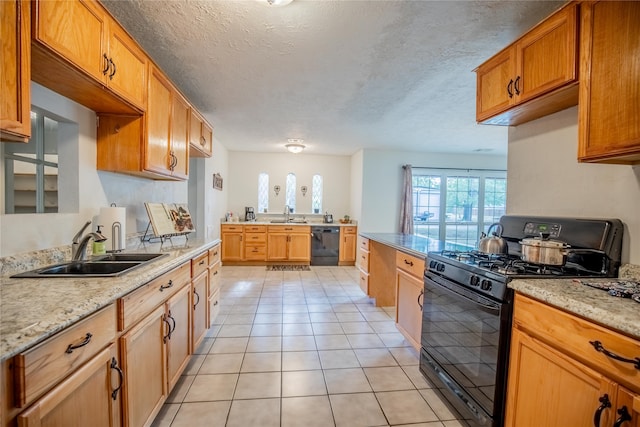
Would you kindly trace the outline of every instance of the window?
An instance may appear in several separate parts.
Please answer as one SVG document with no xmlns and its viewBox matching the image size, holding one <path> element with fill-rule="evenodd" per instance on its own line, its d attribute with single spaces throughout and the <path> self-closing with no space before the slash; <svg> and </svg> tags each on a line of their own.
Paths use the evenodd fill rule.
<svg viewBox="0 0 640 427">
<path fill-rule="evenodd" d="M 491 223 L 496 222 L 506 211 L 506 171 L 466 170 L 446 170 L 413 168 L 414 234 L 475 247 L 481 232 L 486 230 Z"/>
<path fill-rule="evenodd" d="M 313 213 L 320 213 L 322 210 L 322 202 L 323 184 L 323 180 L 321 175 L 313 175 L 312 180 L 312 205 Z"/>
<path fill-rule="evenodd" d="M 288 206 L 291 213 L 295 212 L 296 204 L 296 175 L 292 173 L 288 173 L 286 179 L 285 199 L 286 203 L 284 203 Z"/>
<path fill-rule="evenodd" d="M 269 175 L 263 172 L 258 175 L 258 212 L 262 212 L 266 213 L 268 211 L 269 199 Z"/>
<path fill-rule="evenodd" d="M 28 143 L 3 143 L 4 154 L 5 210 L 6 214 L 35 213 L 54 213 L 59 211 L 58 188 L 58 154 L 59 122 L 43 111 L 35 109 L 31 112 L 32 136 Z"/>
</svg>

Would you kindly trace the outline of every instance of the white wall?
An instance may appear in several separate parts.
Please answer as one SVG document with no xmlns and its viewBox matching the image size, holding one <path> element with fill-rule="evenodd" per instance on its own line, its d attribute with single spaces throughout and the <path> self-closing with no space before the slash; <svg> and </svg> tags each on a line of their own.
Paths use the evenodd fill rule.
<svg viewBox="0 0 640 427">
<path fill-rule="evenodd" d="M 505 169 L 507 158 L 503 156 L 451 154 L 410 152 L 379 150 L 364 150 L 363 156 L 362 191 L 362 211 L 359 229 L 365 232 L 399 232 L 400 204 L 402 185 L 402 165 L 409 164 L 415 167 L 477 169 Z"/>
<path fill-rule="evenodd" d="M 350 189 L 351 193 L 350 200 L 350 210 L 354 218 L 362 219 L 363 217 L 362 213 L 363 187 L 363 151 L 360 150 L 351 156 L 351 182 Z"/>
<path fill-rule="evenodd" d="M 99 214 L 100 208 L 114 203 L 127 208 L 127 217 L 126 230 L 128 235 L 144 231 L 148 223 L 144 202 L 165 202 L 188 203 L 188 182 L 156 181 L 96 170 L 96 116 L 94 112 L 37 84 L 32 83 L 32 104 L 54 113 L 78 124 L 79 140 L 77 163 L 72 166 L 78 168 L 79 180 L 79 200 L 77 212 L 52 214 L 0 214 L 0 257 L 69 244 L 73 236 L 88 219 L 94 221 L 93 228 L 95 229 L 95 217 Z M 225 212 L 224 197 L 220 194 L 214 194 L 212 189 L 205 194 L 204 213 L 192 212 L 195 217 L 205 215 L 205 229 L 210 228 L 213 237 L 217 237 L 219 227 L 211 227 L 214 222 L 213 216 L 219 217 L 218 211 Z M 226 164 L 226 151 L 214 142 L 214 149 L 217 149 L 219 158 L 202 159 L 205 171 L 203 175 L 210 176 L 213 168 L 224 170 L 220 164 Z M 4 198 L 4 186 L 0 187 L 0 197 Z M 191 179 L 199 179 L 195 176 Z"/>
<path fill-rule="evenodd" d="M 350 206 L 351 164 L 350 157 L 344 156 L 281 153 L 267 153 L 228 151 L 228 176 L 223 175 L 224 187 L 228 189 L 228 209 L 243 219 L 246 205 L 257 209 L 258 197 L 258 175 L 262 172 L 269 173 L 269 213 L 282 214 L 285 204 L 285 178 L 288 173 L 294 173 L 297 179 L 296 214 L 310 214 L 312 210 L 311 200 L 312 176 L 319 173 L 323 178 L 323 210 L 333 214 L 336 220 L 346 214 L 351 215 Z M 308 191 L 305 197 L 299 190 L 300 186 L 308 186 Z M 282 189 L 277 197 L 273 190 L 274 185 L 279 185 Z"/>
<path fill-rule="evenodd" d="M 535 121 L 509 129 L 507 210 L 509 214 L 529 214 L 553 216 L 619 218 L 625 225 L 625 236 L 623 242 L 623 261 L 640 265 L 640 166 L 577 163 L 577 141 L 578 135 L 577 120 L 577 106 Z"/>
</svg>

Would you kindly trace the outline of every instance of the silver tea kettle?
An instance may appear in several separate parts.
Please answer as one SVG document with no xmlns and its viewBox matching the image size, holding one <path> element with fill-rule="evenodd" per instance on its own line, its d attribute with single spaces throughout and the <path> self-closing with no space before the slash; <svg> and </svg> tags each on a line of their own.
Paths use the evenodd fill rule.
<svg viewBox="0 0 640 427">
<path fill-rule="evenodd" d="M 483 253 L 488 254 L 508 254 L 508 246 L 506 240 L 502 238 L 503 228 L 500 223 L 495 223 L 490 225 L 486 234 L 483 232 L 478 243 L 478 250 Z M 498 230 L 491 233 L 491 231 L 494 227 Z M 493 234 L 488 237 L 487 234 Z"/>
</svg>

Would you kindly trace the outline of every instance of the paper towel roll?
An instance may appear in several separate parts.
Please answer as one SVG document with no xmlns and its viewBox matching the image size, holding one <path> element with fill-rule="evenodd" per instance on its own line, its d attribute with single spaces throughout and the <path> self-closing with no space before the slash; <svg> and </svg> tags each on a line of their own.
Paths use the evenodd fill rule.
<svg viewBox="0 0 640 427">
<path fill-rule="evenodd" d="M 122 207 L 113 207 L 104 207 L 100 209 L 98 224 L 103 225 L 103 235 L 109 239 L 105 242 L 107 251 L 114 251 L 126 249 L 126 208 Z"/>
</svg>

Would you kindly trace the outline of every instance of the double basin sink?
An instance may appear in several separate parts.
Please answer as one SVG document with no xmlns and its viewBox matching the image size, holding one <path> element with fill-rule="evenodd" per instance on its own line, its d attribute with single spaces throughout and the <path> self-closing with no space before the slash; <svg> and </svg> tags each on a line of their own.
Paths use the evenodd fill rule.
<svg viewBox="0 0 640 427">
<path fill-rule="evenodd" d="M 55 277 L 115 277 L 131 271 L 131 270 L 168 255 L 167 253 L 115 253 L 102 256 L 95 256 L 91 260 L 83 261 L 72 261 L 53 265 L 21 273 L 11 276 L 13 278 L 32 278 Z"/>
</svg>

